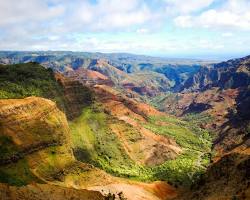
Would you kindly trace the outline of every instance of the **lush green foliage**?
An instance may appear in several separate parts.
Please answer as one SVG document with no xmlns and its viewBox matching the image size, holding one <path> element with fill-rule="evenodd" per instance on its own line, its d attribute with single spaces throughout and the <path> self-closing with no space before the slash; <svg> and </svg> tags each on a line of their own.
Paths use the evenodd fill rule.
<svg viewBox="0 0 250 200">
<path fill-rule="evenodd" d="M 183 148 L 198 151 L 208 151 L 211 147 L 211 141 L 210 143 L 211 138 L 209 137 L 209 133 L 203 129 L 196 127 L 196 125 L 185 122 L 173 117 L 153 117 L 150 119 L 150 123 L 145 125 L 145 127 L 151 130 L 156 133 L 163 135 L 169 136 L 176 140 L 177 143 Z"/>
<path fill-rule="evenodd" d="M 96 108 L 90 107 L 84 109 L 82 115 L 77 119 L 70 123 L 70 125 L 74 147 L 75 156 L 81 161 L 88 162 L 109 172 L 116 175 L 125 176 L 137 176 L 139 172 L 139 168 L 127 155 L 115 133 L 112 132 L 108 125 L 115 118 L 112 118 Z M 119 123 L 118 121 L 115 123 Z"/>
<path fill-rule="evenodd" d="M 201 127 L 205 124 L 207 124 L 213 121 L 214 120 L 212 116 L 206 113 L 190 113 L 185 115 L 184 115 L 182 119 L 187 122 L 188 123 L 186 123 L 193 132 L 201 132 L 204 139 L 212 141 L 211 140 L 215 137 L 215 133 L 211 130 L 207 130 L 199 128 Z"/>
<path fill-rule="evenodd" d="M 177 159 L 167 161 L 161 165 L 154 167 L 148 167 L 136 164 L 133 160 L 130 159 L 120 142 L 115 133 L 110 130 L 108 124 L 113 123 L 124 123 L 113 118 L 105 113 L 95 105 L 84 109 L 82 115 L 77 119 L 70 123 L 74 147 L 75 156 L 81 161 L 88 162 L 97 166 L 114 175 L 131 178 L 137 180 L 144 181 L 163 180 L 168 181 L 176 185 L 188 185 L 196 178 L 198 174 L 202 173 L 208 160 L 203 154 L 210 152 L 211 145 L 210 138 L 206 136 L 206 131 L 197 128 L 197 132 L 193 132 L 194 129 L 190 129 L 191 124 L 173 117 L 155 117 L 150 119 L 144 126 L 156 133 L 174 138 L 184 151 L 182 155 L 178 156 Z M 127 124 L 127 132 L 132 141 L 137 137 L 135 132 Z M 200 163 L 196 162 L 200 159 Z"/>
<path fill-rule="evenodd" d="M 201 125 L 212 121 L 213 120 L 212 116 L 208 115 L 210 114 L 204 113 L 188 113 L 190 114 L 186 114 L 183 118 L 183 120 L 184 120 L 191 123 L 196 125 L 197 126 L 201 126 Z"/>
<path fill-rule="evenodd" d="M 202 169 L 198 166 L 195 165 L 195 163 L 198 158 L 197 156 L 198 156 L 197 152 L 193 151 L 186 151 L 185 153 L 181 155 L 176 159 L 168 161 L 159 166 L 158 166 L 153 169 L 154 173 L 154 177 L 157 179 L 164 180 L 168 181 L 171 184 L 173 184 L 177 186 L 180 185 L 184 186 L 188 186 L 194 181 L 196 177 L 194 175 L 202 172 Z"/>
<path fill-rule="evenodd" d="M 32 173 L 29 168 L 27 161 L 25 159 L 21 159 L 16 163 L 4 166 L 0 166 L 0 182 L 9 183 L 7 184 L 18 186 L 27 185 L 27 184 L 35 181 L 38 182 L 42 182 L 36 178 Z"/>
<path fill-rule="evenodd" d="M 153 168 L 153 176 L 159 179 L 166 180 L 174 184 L 187 186 L 199 176 L 204 170 L 204 166 L 207 165 L 208 159 L 202 154 L 209 154 L 211 147 L 211 137 L 207 131 L 198 127 L 194 124 L 180 120 L 174 117 L 166 116 L 161 117 L 153 117 L 150 119 L 148 124 L 145 124 L 145 127 L 159 134 L 168 136 L 175 139 L 176 143 L 180 145 L 184 151 L 182 155 L 173 160 L 167 161 L 161 165 Z"/>
<path fill-rule="evenodd" d="M 146 99 L 149 104 L 153 106 L 159 110 L 164 111 L 165 109 L 165 107 L 166 101 L 170 101 L 174 102 L 178 101 L 178 97 L 179 98 L 177 94 L 170 92 L 166 92 L 166 93 L 159 95 L 157 95 L 157 96 Z"/>
<path fill-rule="evenodd" d="M 52 69 L 47 69 L 43 67 L 36 63 L 24 63 L 26 64 L 6 65 L 0 65 L 0 99 L 18 98 L 22 98 L 30 96 L 39 96 L 51 99 L 57 102 L 59 106 L 63 107 L 63 94 L 62 87 L 56 81 L 54 77 Z"/>
<path fill-rule="evenodd" d="M 16 145 L 15 146 L 11 138 L 7 136 L 1 135 L 0 138 L 0 158 L 2 159 L 6 159 L 10 157 L 12 155 L 18 152 L 18 149 Z"/>
</svg>

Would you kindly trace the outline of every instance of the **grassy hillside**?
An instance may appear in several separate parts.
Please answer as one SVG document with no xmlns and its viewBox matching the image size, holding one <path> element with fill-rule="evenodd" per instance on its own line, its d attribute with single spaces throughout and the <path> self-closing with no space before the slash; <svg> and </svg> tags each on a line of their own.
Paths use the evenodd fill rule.
<svg viewBox="0 0 250 200">
<path fill-rule="evenodd" d="M 78 115 L 78 112 L 82 113 L 81 112 L 82 107 L 89 105 L 92 101 L 93 96 L 91 91 L 80 83 L 76 81 L 69 81 L 61 75 L 56 76 L 57 78 L 56 80 L 55 75 L 51 69 L 47 69 L 37 63 L 31 62 L 29 63 L 18 64 L 10 65 L 0 65 L 0 99 L 20 99 L 31 96 L 43 97 L 54 101 L 61 110 L 64 111 L 68 118 L 71 119 Z M 63 77 L 61 79 L 57 77 Z"/>
<path fill-rule="evenodd" d="M 84 162 L 88 162 L 116 176 L 120 176 L 142 181 L 164 180 L 177 185 L 188 185 L 202 173 L 209 161 L 210 150 L 211 146 L 211 139 L 208 132 L 186 122 L 177 119 L 173 117 L 150 118 L 147 123 L 144 123 L 144 127 L 158 134 L 168 136 L 176 140 L 177 143 L 181 146 L 184 151 L 177 159 L 167 161 L 160 165 L 153 167 L 148 167 L 134 162 L 128 155 L 116 134 L 112 132 L 108 125 L 111 124 L 117 124 L 117 127 L 122 125 L 125 122 L 120 121 L 105 113 L 100 108 L 94 105 L 94 106 L 84 109 L 82 115 L 77 119 L 71 122 L 70 125 L 74 147 L 74 152 L 77 159 Z M 131 142 L 136 138 L 136 130 L 127 124 L 127 128 L 126 132 L 131 133 Z"/>
<path fill-rule="evenodd" d="M 180 145 L 184 151 L 180 156 L 173 160 L 167 161 L 161 165 L 154 168 L 154 177 L 161 179 L 166 180 L 176 185 L 185 185 L 187 186 L 197 179 L 199 175 L 203 173 L 210 161 L 210 154 L 212 143 L 211 141 L 212 139 L 209 133 L 205 130 L 200 128 L 193 123 L 189 123 L 170 116 L 165 116 L 161 117 L 154 117 L 149 119 L 149 123 L 144 125 L 148 129 L 153 131 L 158 134 L 168 136 L 175 139 L 176 143 Z"/>
<path fill-rule="evenodd" d="M 38 178 L 34 176 L 30 169 L 26 159 L 22 159 L 17 162 L 16 163 L 0 167 L 0 182 L 5 183 L 7 183 L 11 185 L 19 186 L 26 185 L 32 182 L 34 182 L 43 183 Z"/>
<path fill-rule="evenodd" d="M 77 159 L 84 162 L 88 162 L 107 171 L 107 172 L 124 177 L 128 177 L 139 176 L 139 171 L 140 167 L 129 158 L 121 144 L 116 134 L 112 132 L 108 125 L 108 124 L 113 123 L 122 123 L 117 120 L 106 114 L 95 106 L 93 106 L 84 109 L 81 116 L 74 121 L 70 122 L 70 126 L 71 130 L 74 147 L 74 153 Z"/>
<path fill-rule="evenodd" d="M 0 99 L 20 98 L 24 98 L 30 96 L 38 96 L 51 99 L 57 102 L 59 106 L 63 107 L 63 102 L 64 100 L 62 86 L 57 83 L 54 77 L 53 71 L 50 69 L 46 69 L 37 63 L 24 63 L 26 64 L 4 65 L 0 65 Z"/>
</svg>

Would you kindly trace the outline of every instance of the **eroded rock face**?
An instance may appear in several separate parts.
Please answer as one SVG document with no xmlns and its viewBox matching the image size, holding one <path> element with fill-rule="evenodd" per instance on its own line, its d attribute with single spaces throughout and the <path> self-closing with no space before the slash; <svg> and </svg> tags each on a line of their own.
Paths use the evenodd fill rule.
<svg viewBox="0 0 250 200">
<path fill-rule="evenodd" d="M 243 58 L 231 60 L 213 65 L 208 67 L 203 67 L 185 82 L 183 87 L 180 93 L 173 95 L 174 97 L 166 99 L 164 110 L 166 111 L 175 112 L 175 114 L 180 116 L 184 114 L 195 113 L 200 113 L 207 114 L 213 118 L 210 122 L 206 122 L 203 126 L 212 130 L 217 133 L 214 143 L 214 147 L 217 151 L 218 154 L 222 155 L 227 152 L 229 152 L 239 145 L 245 144 L 249 137 L 249 132 L 248 128 L 250 123 L 249 111 L 250 97 L 249 87 L 250 83 L 250 56 L 248 56 Z"/>
<path fill-rule="evenodd" d="M 52 185 L 44 184 L 34 184 L 21 187 L 9 186 L 5 184 L 0 184 L 0 199 L 3 200 L 49 200 L 47 199 L 53 200 L 57 200 L 61 199 L 68 200 L 104 200 L 105 198 L 100 192 L 94 191 L 84 190 L 80 190 Z"/>
<path fill-rule="evenodd" d="M 245 87 L 250 84 L 250 66 L 250 56 L 249 56 L 242 58 L 228 61 L 216 64 L 214 66 L 204 67 L 200 69 L 200 71 L 195 74 L 186 81 L 183 86 L 181 90 L 184 91 L 203 91 L 209 89 L 213 87 L 218 87 L 222 89 L 229 89 L 229 88 L 233 89 L 243 87 Z"/>
<path fill-rule="evenodd" d="M 236 152 L 226 155 L 219 160 L 210 167 L 206 173 L 200 180 L 200 181 L 193 186 L 192 190 L 183 194 L 177 199 L 186 200 L 194 199 L 197 200 L 216 200 L 220 199 L 224 200 L 231 199 L 250 199 L 250 190 L 249 186 L 250 174 L 249 175 L 250 159 L 249 150 L 245 149 L 241 149 L 241 152 Z"/>
<path fill-rule="evenodd" d="M 135 118 L 142 119 L 142 118 L 146 118 L 150 116 L 155 116 L 164 114 L 154 108 L 145 103 L 139 102 L 131 98 L 126 97 L 125 94 L 122 93 L 108 86 L 102 85 L 97 85 L 93 88 L 97 96 L 98 100 L 105 104 L 110 111 L 115 110 L 117 107 L 110 105 L 108 105 L 112 102 L 116 102 L 117 106 L 121 105 L 122 104 L 124 108 L 124 109 L 119 110 L 121 111 L 125 109 L 129 112 L 128 109 L 129 110 L 135 114 Z M 115 115 L 118 113 L 114 112 L 113 114 Z M 126 112 L 122 113 L 125 114 L 125 113 Z"/>
<path fill-rule="evenodd" d="M 93 100 L 93 96 L 91 91 L 90 90 L 87 86 L 83 85 L 83 83 L 77 79 L 72 77 L 70 78 L 65 77 L 61 74 L 57 73 L 55 76 L 56 80 L 62 85 L 64 93 L 65 105 L 66 110 L 65 111 L 68 119 L 71 120 L 77 117 L 81 114 L 83 108 L 91 104 Z"/>
<path fill-rule="evenodd" d="M 34 182 L 42 182 L 53 181 L 55 178 L 54 174 L 58 171 L 75 162 L 71 146 L 70 132 L 65 114 L 58 109 L 55 103 L 50 100 L 38 97 L 30 97 L 23 99 L 16 99 L 0 100 L 0 122 L 1 126 L 0 137 L 1 150 L 0 165 L 1 181 L 7 183 L 14 185 L 25 185 Z"/>
<path fill-rule="evenodd" d="M 0 118 L 1 130 L 0 135 L 2 136 L 9 137 L 21 152 L 28 153 L 44 147 L 60 145 L 69 141 L 69 129 L 67 121 L 65 115 L 57 107 L 55 103 L 49 100 L 43 98 L 35 97 L 29 97 L 24 99 L 16 99 L 0 100 Z"/>
<path fill-rule="evenodd" d="M 153 116 L 160 116 L 165 114 L 158 111 L 152 107 L 144 103 L 138 102 L 121 94 L 117 91 L 110 87 L 101 85 L 95 86 L 95 91 L 97 98 L 104 106 L 106 112 L 124 122 L 125 122 L 125 126 L 117 124 L 110 124 L 111 129 L 118 137 L 127 153 L 131 159 L 138 163 L 148 166 L 154 166 L 159 165 L 163 163 L 167 160 L 171 160 L 176 158 L 182 151 L 182 150 L 172 138 L 165 136 L 158 135 L 142 126 L 142 123 L 146 123 L 148 117 Z M 135 131 L 137 135 L 135 139 L 131 142 L 128 135 L 126 126 L 131 126 L 132 126 Z"/>
</svg>

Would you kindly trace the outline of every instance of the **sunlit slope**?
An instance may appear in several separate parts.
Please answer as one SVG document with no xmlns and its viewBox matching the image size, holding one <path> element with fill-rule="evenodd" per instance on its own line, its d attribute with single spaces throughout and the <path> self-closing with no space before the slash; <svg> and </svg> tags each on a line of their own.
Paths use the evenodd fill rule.
<svg viewBox="0 0 250 200">
<path fill-rule="evenodd" d="M 13 93 L 16 99 L 31 95 L 50 98 L 57 103 L 61 109 L 60 111 L 53 102 L 43 99 L 30 98 L 17 100 L 3 100 L 3 104 L 18 105 L 22 102 L 27 106 L 16 106 L 6 110 L 1 122 L 6 124 L 1 141 L 5 158 L 0 162 L 5 163 L 1 168 L 3 174 L 1 181 L 16 185 L 21 185 L 29 183 L 37 179 L 42 182 L 52 181 L 67 182 L 70 186 L 77 176 L 82 177 L 81 186 L 91 181 L 96 182 L 95 175 L 102 174 L 106 177 L 112 177 L 97 168 L 102 169 L 114 176 L 144 181 L 164 180 L 176 185 L 189 185 L 194 178 L 203 171 L 209 159 L 210 147 L 210 138 L 207 132 L 193 125 L 168 115 L 161 113 L 150 106 L 130 98 L 115 89 L 108 86 L 98 85 L 93 88 L 88 88 L 80 84 L 76 80 L 66 79 L 58 75 L 56 79 L 52 77 L 51 72 L 34 63 L 2 67 L 5 75 L 1 77 L 5 84 L 14 84 L 22 86 L 22 92 L 15 91 L 1 86 L 1 91 L 5 91 L 9 99 Z M 15 161 L 18 165 L 13 165 L 8 156 L 12 156 L 15 152 L 19 152 L 20 147 L 19 140 L 15 138 L 19 132 L 28 135 L 20 141 L 28 147 L 21 150 L 22 156 Z M 14 126 L 10 129 L 5 115 L 15 117 L 11 120 L 24 120 Z M 29 92 L 32 84 L 36 89 L 39 93 Z M 67 120 L 63 113 L 65 107 L 66 114 L 73 113 Z M 14 74 L 17 78 L 13 80 L 10 74 Z M 57 123 L 60 118 L 64 123 Z M 19 178 L 14 182 L 12 177 Z M 17 67 L 21 73 L 16 73 Z M 40 80 L 38 86 L 35 80 Z M 92 166 L 98 167 L 92 170 Z M 26 150 L 30 148 L 35 150 Z"/>
<path fill-rule="evenodd" d="M 186 122 L 179 120 L 172 116 L 162 115 L 158 115 L 154 116 L 150 115 L 146 117 L 132 111 L 130 107 L 123 105 L 124 113 L 120 108 L 117 113 L 115 107 L 108 107 L 107 102 L 102 105 L 96 104 L 84 109 L 81 116 L 70 123 L 70 127 L 74 145 L 74 152 L 77 159 L 84 162 L 88 162 L 116 176 L 120 176 L 134 179 L 147 181 L 154 180 L 165 180 L 178 185 L 188 185 L 197 176 L 203 171 L 209 162 L 211 143 L 211 139 L 208 132 Z"/>
</svg>

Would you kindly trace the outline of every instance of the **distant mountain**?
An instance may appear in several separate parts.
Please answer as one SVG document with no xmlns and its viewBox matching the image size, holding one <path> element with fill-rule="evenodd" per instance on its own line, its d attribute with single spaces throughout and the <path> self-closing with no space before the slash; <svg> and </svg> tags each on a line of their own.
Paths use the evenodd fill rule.
<svg viewBox="0 0 250 200">
<path fill-rule="evenodd" d="M 207 61 L 186 59 L 168 59 L 146 56 L 121 53 L 104 54 L 100 53 L 72 52 L 58 52 L 54 51 L 36 52 L 1 52 L 0 54 L 0 64 L 11 64 L 33 62 L 39 63 L 48 68 L 52 68 L 54 71 L 65 72 L 75 70 L 82 68 L 97 71 L 110 78 L 116 85 L 120 82 L 125 82 L 125 85 L 135 85 L 129 88 L 141 95 L 154 95 L 157 93 L 151 91 L 155 89 L 159 92 L 164 91 L 169 91 L 178 90 L 184 81 L 200 69 L 200 67 L 211 63 L 211 61 Z M 140 75 L 140 81 L 146 80 L 140 85 L 136 85 L 136 74 Z M 146 81 L 149 77 L 147 72 L 153 72 L 150 78 L 152 81 Z M 159 88 L 159 82 L 161 85 Z M 151 90 L 148 93 L 147 90 Z M 145 74 L 145 77 L 142 75 Z"/>
<path fill-rule="evenodd" d="M 219 63 L 212 63 L 204 61 L 167 59 L 129 54 L 112 54 L 69 52 L 0 52 L 0 183 L 0 195 L 11 194 L 23 197 L 24 191 L 30 199 L 32 195 L 41 198 L 33 187 L 43 191 L 46 196 L 49 191 L 70 193 L 69 198 L 76 195 L 88 195 L 103 198 L 100 193 L 88 192 L 79 193 L 68 188 L 70 187 L 100 191 L 105 195 L 113 198 L 109 192 L 116 193 L 115 197 L 124 196 L 132 200 L 135 196 L 139 199 L 153 200 L 166 199 L 187 200 L 248 199 L 250 194 L 249 188 L 250 122 L 250 56 Z M 16 188 L 24 184 L 21 191 Z M 9 191 L 9 185 L 15 186 Z M 38 183 L 46 183 L 43 187 Z M 151 183 L 141 183 L 145 182 L 156 181 Z"/>
<path fill-rule="evenodd" d="M 192 76 L 186 80 L 181 90 L 196 91 L 203 91 L 210 88 L 214 87 L 218 87 L 221 89 L 229 89 L 229 88 L 233 89 L 243 87 L 247 87 L 250 83 L 250 56 L 249 56 L 242 58 L 220 63 L 212 65 L 209 67 L 203 67 L 201 68 Z"/>
</svg>

